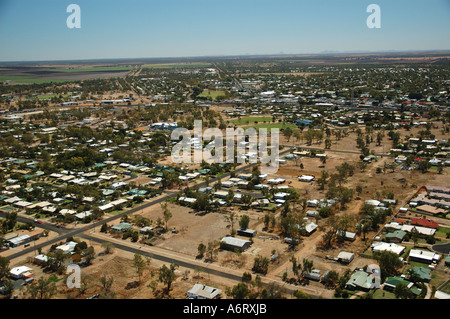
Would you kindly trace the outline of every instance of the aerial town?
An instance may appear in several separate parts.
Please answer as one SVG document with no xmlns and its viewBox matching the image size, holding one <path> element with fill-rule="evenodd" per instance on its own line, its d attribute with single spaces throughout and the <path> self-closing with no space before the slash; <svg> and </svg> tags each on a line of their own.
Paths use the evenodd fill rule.
<svg viewBox="0 0 450 319">
<path fill-rule="evenodd" d="M 132 60 L 27 64 L 3 63 L 0 69 L 0 299 L 450 299 L 450 52 L 419 53 L 298 55 Z M 194 121 L 202 122 L 202 129 L 234 130 L 263 129 L 270 135 L 279 132 L 277 171 L 267 174 L 258 152 L 251 152 L 249 139 L 232 142 L 245 150 L 238 161 L 177 161 L 172 152 L 178 141 L 172 134 L 181 129 L 193 136 L 187 143 L 193 150 L 223 152 L 230 144 L 216 145 L 209 139 L 194 134 Z"/>
</svg>

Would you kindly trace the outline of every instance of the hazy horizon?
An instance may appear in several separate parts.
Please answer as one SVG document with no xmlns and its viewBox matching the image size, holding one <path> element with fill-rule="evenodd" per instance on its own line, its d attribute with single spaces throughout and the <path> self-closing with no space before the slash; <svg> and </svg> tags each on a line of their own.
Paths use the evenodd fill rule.
<svg viewBox="0 0 450 319">
<path fill-rule="evenodd" d="M 85 0 L 0 0 L 0 35 L 4 43 L 0 48 L 0 62 L 20 62 L 178 58 L 284 55 L 359 53 L 394 53 L 418 51 L 450 51 L 450 1 L 442 0 L 422 1 L 418 0 L 376 1 L 349 0 L 345 1 L 325 0 L 321 1 L 305 0 L 246 0 L 242 1 L 230 0 L 132 0 L 128 1 L 106 0 L 89 1 Z M 380 6 L 381 28 L 368 28 L 366 20 L 372 13 L 365 11 L 370 4 L 376 4 Z M 65 10 L 72 3 L 79 4 L 81 28 L 68 28 L 67 19 L 72 13 Z"/>
</svg>

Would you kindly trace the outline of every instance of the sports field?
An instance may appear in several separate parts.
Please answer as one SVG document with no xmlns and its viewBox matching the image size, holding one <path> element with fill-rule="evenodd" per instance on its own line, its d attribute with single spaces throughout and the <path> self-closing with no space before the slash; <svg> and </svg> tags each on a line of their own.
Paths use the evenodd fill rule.
<svg viewBox="0 0 450 319">
<path fill-rule="evenodd" d="M 221 96 L 225 96 L 225 92 L 223 91 L 209 90 L 205 90 L 198 96 L 201 97 L 206 97 L 204 98 L 210 97 L 213 101 L 216 100 L 217 97 Z"/>
<path fill-rule="evenodd" d="M 265 117 L 242 117 L 239 119 L 230 120 L 231 123 L 234 123 L 238 125 L 242 125 L 258 123 L 262 122 L 265 123 L 271 123 L 273 118 L 271 117 L 273 116 L 267 116 Z"/>
</svg>

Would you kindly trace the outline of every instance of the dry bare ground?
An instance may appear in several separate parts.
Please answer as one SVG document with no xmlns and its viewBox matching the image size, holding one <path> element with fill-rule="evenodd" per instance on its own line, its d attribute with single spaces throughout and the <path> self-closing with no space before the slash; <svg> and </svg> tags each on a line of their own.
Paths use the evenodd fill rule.
<svg viewBox="0 0 450 319">
<path fill-rule="evenodd" d="M 342 275 L 346 269 L 360 268 L 374 261 L 360 255 L 365 250 L 376 233 L 372 232 L 366 235 L 368 241 L 363 241 L 359 235 L 354 242 L 345 242 L 328 250 L 321 250 L 320 245 L 323 230 L 324 220 L 309 219 L 321 227 L 309 237 L 304 237 L 300 245 L 293 251 L 280 239 L 268 239 L 280 234 L 278 230 L 271 232 L 264 229 L 263 220 L 264 212 L 252 209 L 243 211 L 236 207 L 234 211 L 237 217 L 235 225 L 237 229 L 239 217 L 243 214 L 250 215 L 250 223 L 249 227 L 258 231 L 251 247 L 239 256 L 229 251 L 220 251 L 214 265 L 242 273 L 251 271 L 255 257 L 259 255 L 269 257 L 274 250 L 280 258 L 270 265 L 268 274 L 264 277 L 266 281 L 275 280 L 280 283 L 282 274 L 287 271 L 288 276 L 293 276 L 290 259 L 292 255 L 301 260 L 306 257 L 314 262 L 314 267 L 322 271 L 335 270 Z M 133 265 L 133 253 L 115 249 L 114 253 L 96 258 L 91 266 L 83 268 L 83 275 L 91 285 L 82 296 L 78 291 L 68 291 L 63 280 L 58 283 L 60 289 L 58 298 L 66 298 L 68 292 L 73 298 L 84 298 L 102 290 L 99 278 L 104 275 L 114 277 L 112 289 L 116 298 L 167 298 L 163 285 L 157 281 L 157 271 L 163 263 L 152 259 L 139 284 L 137 275 Z M 393 172 L 389 169 L 382 173 L 376 173 L 377 167 L 384 167 L 385 163 L 392 163 L 393 157 L 383 157 L 369 164 L 363 172 L 357 167 L 353 176 L 349 177 L 344 186 L 354 189 L 358 185 L 364 187 L 359 199 L 355 199 L 347 205 L 345 210 L 335 212 L 339 214 L 351 214 L 357 218 L 362 204 L 366 199 L 371 199 L 386 192 L 393 192 L 399 203 L 396 210 L 403 205 L 416 193 L 420 186 L 428 184 L 448 187 L 448 167 L 442 175 L 433 170 L 423 175 L 420 171 L 401 170 L 398 166 Z M 152 245 L 168 252 L 195 259 L 198 245 L 221 239 L 232 231 L 223 213 L 196 214 L 189 208 L 169 203 L 168 207 L 174 216 L 168 221 L 168 227 L 177 229 L 178 233 L 166 233 L 158 238 Z M 289 161 L 281 166 L 277 174 L 269 177 L 282 177 L 286 179 L 286 184 L 300 190 L 302 196 L 310 199 L 326 197 L 326 190 L 319 190 L 316 182 L 310 183 L 299 182 L 297 177 L 303 174 L 311 174 L 319 177 L 322 170 L 326 170 L 333 174 L 336 166 L 345 163 L 356 163 L 359 159 L 359 154 L 327 151 L 328 159 L 324 167 L 318 158 L 302 158 L 298 161 Z M 190 274 L 183 278 L 184 269 L 179 269 L 177 279 L 169 296 L 176 298 L 184 298 L 187 290 L 197 281 L 223 289 L 233 286 L 236 282 L 190 270 Z M 301 289 L 305 292 L 331 299 L 333 291 L 325 289 L 322 284 L 311 281 L 308 286 L 288 286 L 292 289 Z M 327 256 L 336 257 L 340 251 L 354 252 L 356 257 L 349 267 L 324 258 Z M 162 216 L 162 209 L 158 203 L 136 213 L 155 221 Z M 332 145 L 332 149 L 346 149 L 355 151 L 355 135 L 351 135 Z M 391 142 L 386 137 L 379 149 L 389 150 Z M 435 129 L 437 138 L 441 138 L 439 129 Z M 96 251 L 101 251 L 101 247 L 96 243 Z M 130 243 L 129 239 L 123 240 L 118 241 Z M 208 263 L 200 260 L 207 268 Z M 300 162 L 304 167 L 301 171 Z M 269 237 L 258 237 L 264 235 Z"/>
</svg>

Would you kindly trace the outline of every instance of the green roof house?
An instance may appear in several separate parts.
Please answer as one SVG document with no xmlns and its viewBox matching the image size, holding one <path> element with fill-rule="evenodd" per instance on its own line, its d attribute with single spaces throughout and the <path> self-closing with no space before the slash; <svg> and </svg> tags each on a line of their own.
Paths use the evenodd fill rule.
<svg viewBox="0 0 450 319">
<path fill-rule="evenodd" d="M 404 279 L 400 277 L 395 276 L 393 277 L 388 277 L 384 283 L 384 289 L 387 290 L 393 291 L 399 283 L 401 283 L 408 287 L 415 295 L 420 295 L 421 291 L 420 289 L 415 286 L 414 287 L 414 283 Z"/>
<path fill-rule="evenodd" d="M 431 279 L 431 269 L 423 267 L 416 266 L 411 270 L 423 281 L 429 282 Z"/>
<path fill-rule="evenodd" d="M 113 230 L 124 232 L 130 229 L 133 226 L 129 223 L 123 222 L 120 222 L 120 223 L 116 225 L 111 227 L 112 231 Z"/>
<path fill-rule="evenodd" d="M 372 274 L 366 273 L 366 272 L 362 270 L 357 270 L 359 271 L 354 272 L 349 280 L 346 284 L 346 289 L 357 290 L 369 291 L 369 290 L 374 288 L 375 286 L 375 276 Z"/>
<path fill-rule="evenodd" d="M 391 242 L 397 243 L 401 243 L 406 235 L 407 233 L 404 231 L 400 230 L 396 230 L 396 231 L 389 233 L 386 236 L 386 241 Z"/>
</svg>

